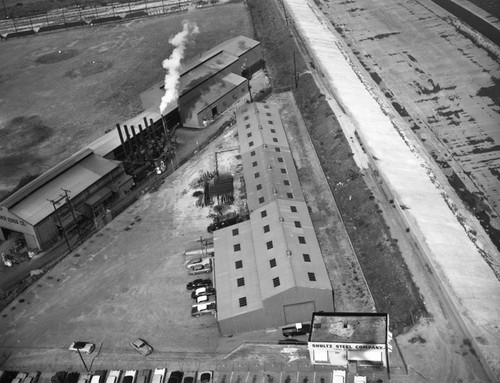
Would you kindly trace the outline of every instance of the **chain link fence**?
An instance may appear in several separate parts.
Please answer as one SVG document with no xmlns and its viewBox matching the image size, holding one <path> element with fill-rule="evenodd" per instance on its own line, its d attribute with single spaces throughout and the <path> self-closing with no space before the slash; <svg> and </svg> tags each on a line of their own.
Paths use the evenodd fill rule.
<svg viewBox="0 0 500 383">
<path fill-rule="evenodd" d="M 205 2 L 173 0 L 157 0 L 149 1 L 145 1 L 121 3 L 112 3 L 106 4 L 104 1 L 100 3 L 88 6 L 76 4 L 66 8 L 61 8 L 50 10 L 45 13 L 41 13 L 25 16 L 11 17 L 0 20 L 0 37 L 2 40 L 38 34 L 44 32 L 80 27 L 91 26 L 104 23 L 165 14 L 186 11 L 192 3 L 198 6 L 203 6 Z M 211 0 L 209 4 L 213 4 L 215 0 Z M 4 13 L 9 11 L 4 10 Z"/>
</svg>

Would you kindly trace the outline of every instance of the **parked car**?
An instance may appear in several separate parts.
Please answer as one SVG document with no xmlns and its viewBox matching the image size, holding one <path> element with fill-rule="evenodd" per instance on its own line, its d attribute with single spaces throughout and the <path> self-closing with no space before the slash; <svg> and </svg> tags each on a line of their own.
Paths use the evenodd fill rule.
<svg viewBox="0 0 500 383">
<path fill-rule="evenodd" d="M 196 304 L 204 303 L 208 303 L 215 302 L 215 298 L 212 296 L 205 295 L 201 295 L 196 298 Z"/>
<path fill-rule="evenodd" d="M 147 369 L 139 370 L 136 376 L 136 380 L 135 383 L 149 383 L 150 381 L 151 374 L 151 370 Z"/>
<path fill-rule="evenodd" d="M 198 373 L 193 371 L 189 372 L 190 371 L 186 372 L 185 371 L 182 383 L 196 383 L 197 374 Z"/>
<path fill-rule="evenodd" d="M 17 376 L 18 372 L 19 371 L 10 371 L 0 370 L 0 383 L 9 383 Z"/>
<path fill-rule="evenodd" d="M 68 349 L 75 352 L 79 351 L 81 353 L 85 354 L 89 354 L 93 352 L 95 348 L 95 344 L 89 342 L 83 341 L 73 341 Z"/>
<path fill-rule="evenodd" d="M 192 259 L 187 263 L 186 267 L 189 269 L 197 266 L 200 265 L 204 267 L 208 265 L 211 265 L 211 259 L 212 258 L 208 257 L 203 258 L 200 257 Z"/>
<path fill-rule="evenodd" d="M 215 314 L 216 312 L 216 305 L 215 301 L 210 303 L 206 303 L 196 304 L 192 306 L 191 315 L 195 317 L 199 317 L 200 315 L 209 314 Z"/>
<path fill-rule="evenodd" d="M 106 375 L 107 370 L 96 370 L 91 377 L 90 383 L 104 383 Z"/>
<path fill-rule="evenodd" d="M 152 377 L 151 383 L 164 383 L 166 373 L 166 369 L 164 368 L 158 368 L 154 370 L 153 379 Z"/>
<path fill-rule="evenodd" d="M 20 383 L 26 378 L 28 374 L 23 372 L 18 372 L 18 373 L 14 379 L 13 379 L 11 383 Z"/>
<path fill-rule="evenodd" d="M 169 376 L 168 379 L 167 383 L 182 383 L 182 379 L 184 374 L 182 371 L 172 371 Z"/>
<path fill-rule="evenodd" d="M 23 381 L 23 383 L 37 383 L 39 378 L 41 374 L 40 372 L 32 372 L 27 375 L 27 376 Z M 69 382 L 72 383 L 76 383 L 76 379 L 74 382 Z M 78 378 L 78 373 L 77 376 Z M 70 375 L 69 373 L 68 375 Z"/>
<path fill-rule="evenodd" d="M 66 376 L 64 383 L 78 383 L 79 379 L 79 373 L 75 372 L 69 372 Z M 26 380 L 22 383 L 27 383 Z M 29 378 L 29 375 L 28 376 Z"/>
<path fill-rule="evenodd" d="M 189 269 L 188 274 L 191 275 L 196 275 L 204 273 L 209 273 L 213 270 L 212 269 L 211 265 L 204 265 L 206 266 L 201 265 L 197 265 Z"/>
<path fill-rule="evenodd" d="M 52 376 L 51 377 L 51 383 L 64 383 L 68 374 L 66 371 L 58 371 Z"/>
<path fill-rule="evenodd" d="M 213 256 L 214 252 L 213 241 L 211 244 L 207 244 L 205 245 L 201 244 L 197 244 L 185 250 L 184 255 L 185 256 L 187 257 L 192 256 L 202 256 L 204 255 L 209 256 Z"/>
<path fill-rule="evenodd" d="M 77 383 L 89 383 L 91 378 L 91 374 L 87 373 L 84 373 L 80 374 L 80 375 Z"/>
<path fill-rule="evenodd" d="M 152 353 L 153 352 L 153 348 L 144 340 L 140 338 L 138 338 L 129 344 L 137 351 L 144 356 L 146 356 Z"/>
<path fill-rule="evenodd" d="M 136 377 L 137 371 L 135 370 L 126 370 L 122 378 L 121 383 L 134 383 Z"/>
<path fill-rule="evenodd" d="M 118 383 L 121 373 L 121 371 L 119 370 L 111 370 L 108 374 L 107 378 L 106 379 L 106 383 Z"/>
<path fill-rule="evenodd" d="M 295 323 L 294 325 L 286 326 L 282 328 L 282 332 L 283 336 L 287 337 L 291 337 L 308 334 L 310 332 L 311 326 L 309 323 Z"/>
<path fill-rule="evenodd" d="M 196 279 L 196 280 L 189 282 L 186 286 L 186 287 L 188 290 L 192 290 L 201 287 L 207 287 L 212 286 L 212 280 L 208 279 Z"/>
<path fill-rule="evenodd" d="M 221 216 L 219 216 L 214 218 L 214 222 L 207 227 L 207 232 L 211 233 L 216 230 L 226 227 L 231 226 L 238 223 L 243 222 L 243 218 L 239 216 L 236 212 L 231 212 Z"/>
<path fill-rule="evenodd" d="M 211 296 L 209 295 L 214 295 L 217 293 L 216 292 L 215 288 L 211 287 L 201 287 L 199 288 L 198 288 L 192 292 L 191 297 L 193 299 L 195 299 L 200 296 L 204 295 Z"/>
<path fill-rule="evenodd" d="M 213 372 L 211 371 L 203 371 L 198 373 L 198 378 L 197 383 L 213 383 Z"/>
</svg>

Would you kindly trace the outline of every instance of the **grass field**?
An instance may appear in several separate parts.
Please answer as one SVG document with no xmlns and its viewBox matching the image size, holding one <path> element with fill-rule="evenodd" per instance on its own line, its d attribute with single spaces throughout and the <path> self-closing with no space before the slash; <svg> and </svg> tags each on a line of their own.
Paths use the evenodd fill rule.
<svg viewBox="0 0 500 383">
<path fill-rule="evenodd" d="M 142 109 L 139 97 L 140 93 L 163 78 L 164 72 L 161 63 L 172 51 L 168 38 L 181 30 L 181 21 L 186 19 L 196 23 L 200 30 L 186 50 L 185 62 L 223 41 L 240 34 L 253 36 L 252 27 L 245 5 L 238 2 L 177 14 L 85 28 L 81 28 L 6 41 L 0 44 L 0 128 L 2 139 L 0 143 L 0 195 L 13 188 L 24 175 L 43 172 L 101 135 L 107 130 L 139 113 Z"/>
</svg>

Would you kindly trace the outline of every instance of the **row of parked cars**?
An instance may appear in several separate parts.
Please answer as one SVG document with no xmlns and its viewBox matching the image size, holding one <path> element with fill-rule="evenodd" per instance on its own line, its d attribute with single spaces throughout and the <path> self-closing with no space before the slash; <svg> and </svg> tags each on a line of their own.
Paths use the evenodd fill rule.
<svg viewBox="0 0 500 383">
<path fill-rule="evenodd" d="M 40 376 L 40 372 L 33 372 L 27 373 L 15 371 L 0 371 L 0 383 L 37 383 Z"/>
<path fill-rule="evenodd" d="M 148 369 L 140 370 L 109 370 L 98 370 L 92 373 L 83 373 L 60 371 L 54 374 L 51 378 L 51 383 L 212 383 L 213 379 L 213 371 L 205 371 L 199 372 L 169 371 L 165 368 L 158 368 L 153 371 Z M 26 373 L 14 371 L 0 371 L 0 383 L 37 383 L 40 377 L 40 372 L 36 372 Z"/>
<path fill-rule="evenodd" d="M 192 281 L 187 284 L 186 288 L 191 291 L 191 297 L 194 302 L 191 309 L 191 316 L 198 317 L 205 314 L 216 314 L 216 303 L 215 299 L 216 291 L 212 283 L 212 279 L 197 279 Z"/>
</svg>

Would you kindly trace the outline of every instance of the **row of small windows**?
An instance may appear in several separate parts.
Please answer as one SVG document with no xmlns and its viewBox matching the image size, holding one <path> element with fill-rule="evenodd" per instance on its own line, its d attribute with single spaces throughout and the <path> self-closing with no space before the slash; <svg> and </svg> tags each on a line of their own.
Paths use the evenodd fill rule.
<svg viewBox="0 0 500 383">
<path fill-rule="evenodd" d="M 237 243 L 239 244 L 234 244 L 233 247 L 234 252 L 242 251 L 241 250 L 241 244 Z M 298 236 L 298 240 L 300 244 L 306 244 L 306 242 L 305 237 L 301 236 Z M 273 248 L 273 241 L 269 241 L 265 243 L 268 250 L 269 250 Z M 264 227 L 264 232 L 265 232 L 269 231 L 268 225 L 267 227 Z M 300 222 L 296 221 L 296 222 L 300 225 Z M 299 227 L 301 226 L 296 226 Z"/>
<path fill-rule="evenodd" d="M 239 230 L 238 228 L 234 228 L 233 230 L 232 228 L 232 235 L 235 236 L 239 235 Z M 265 234 L 266 233 L 270 231 L 270 226 L 266 224 L 263 228 Z M 297 213 L 296 212 L 298 211 L 296 206 L 291 205 L 290 208 L 291 212 Z M 268 211 L 265 210 L 261 211 L 261 218 L 265 218 L 267 216 L 267 212 Z M 301 229 L 301 225 L 300 221 L 294 221 L 295 228 L 296 227 Z M 261 184 L 257 185 L 257 189 L 260 190 L 261 188 Z"/>
<path fill-rule="evenodd" d="M 304 262 L 306 262 L 310 263 L 311 261 L 311 259 L 310 254 L 304 253 L 302 253 Z M 273 268 L 277 266 L 277 262 L 275 258 L 273 258 L 269 260 L 270 269 L 271 268 Z M 239 260 L 235 262 L 235 269 L 241 269 L 243 266 L 243 261 L 241 260 Z"/>
<path fill-rule="evenodd" d="M 255 174 L 254 172 L 254 178 L 256 179 L 260 177 L 260 172 L 256 172 Z M 287 172 L 285 168 L 282 168 L 280 169 L 281 173 L 286 174 Z M 255 165 L 254 166 L 258 165 L 256 164 L 258 163 L 254 162 Z"/>
<path fill-rule="evenodd" d="M 283 163 L 284 161 L 284 159 L 282 157 L 278 157 L 277 160 L 279 163 Z M 255 167 L 259 164 L 258 163 L 257 161 L 253 161 L 252 164 L 253 167 Z M 286 174 L 286 169 L 285 172 Z"/>
<path fill-rule="evenodd" d="M 291 207 L 290 205 L 290 208 L 291 212 L 295 213 L 298 212 L 297 207 L 292 205 Z M 266 210 L 262 210 L 261 213 L 261 218 L 263 218 L 267 217 L 267 212 Z"/>
<path fill-rule="evenodd" d="M 304 253 L 302 253 L 304 262 L 306 262 L 310 263 L 311 261 L 311 259 L 310 254 Z M 277 266 L 277 262 L 275 258 L 273 258 L 269 260 L 270 268 L 273 268 Z M 239 269 L 243 267 L 243 261 L 241 260 L 239 260 L 235 262 L 235 269 Z"/>
<path fill-rule="evenodd" d="M 254 150 L 250 152 L 251 157 L 256 155 L 256 151 Z M 275 147 L 275 151 L 277 152 L 281 152 L 281 148 L 277 147 Z M 253 146 L 253 141 L 249 143 L 249 146 Z M 284 161 L 279 161 L 279 158 L 278 160 L 279 162 L 283 162 Z"/>
<path fill-rule="evenodd" d="M 239 299 L 239 307 L 243 307 L 247 306 L 247 299 L 246 297 L 242 297 L 240 298 Z M 280 279 L 279 277 L 275 277 L 272 281 L 273 281 L 273 286 L 276 287 L 280 286 Z M 308 272 L 308 277 L 310 281 L 316 281 L 316 278 L 314 273 L 312 272 Z M 237 281 L 238 287 L 243 286 L 244 286 L 244 278 L 238 278 Z"/>
<path fill-rule="evenodd" d="M 246 297 L 243 297 L 239 298 L 239 305 L 240 307 L 244 307 L 247 306 L 248 302 Z M 274 279 L 273 277 L 273 283 L 274 287 L 278 287 L 280 285 L 280 281 L 279 277 L 275 277 Z M 309 272 L 308 275 L 309 280 L 312 281 L 316 281 L 315 273 Z"/>
</svg>

